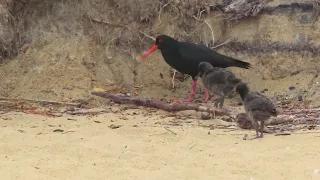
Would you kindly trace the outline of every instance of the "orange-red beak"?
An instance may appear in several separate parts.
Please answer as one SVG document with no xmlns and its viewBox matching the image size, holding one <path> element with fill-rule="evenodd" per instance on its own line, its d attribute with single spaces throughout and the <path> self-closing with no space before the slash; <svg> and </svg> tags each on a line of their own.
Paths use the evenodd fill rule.
<svg viewBox="0 0 320 180">
<path fill-rule="evenodd" d="M 140 58 L 141 62 L 143 60 L 148 56 L 158 49 L 158 45 L 155 45 L 151 47 L 147 52 L 143 54 Z"/>
</svg>

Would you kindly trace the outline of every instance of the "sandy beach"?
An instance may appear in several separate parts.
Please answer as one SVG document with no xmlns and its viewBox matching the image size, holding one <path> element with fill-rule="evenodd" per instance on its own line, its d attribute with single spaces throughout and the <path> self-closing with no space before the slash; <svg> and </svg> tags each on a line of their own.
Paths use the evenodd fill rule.
<svg viewBox="0 0 320 180">
<path fill-rule="evenodd" d="M 176 121 L 176 126 L 165 125 L 175 120 L 171 117 L 163 118 L 164 112 L 157 112 L 152 115 L 146 116 L 142 109 L 125 113 L 107 113 L 92 117 L 76 116 L 64 116 L 56 118 L 51 118 L 43 116 L 19 113 L 4 114 L 0 116 L 1 135 L 0 142 L 0 173 L 3 179 L 17 180 L 22 179 L 26 180 L 47 179 L 73 179 L 77 180 L 98 179 L 153 179 L 165 180 L 179 179 L 260 180 L 278 179 L 282 180 L 305 179 L 320 180 L 320 140 L 320 135 L 313 131 L 306 131 L 294 133 L 289 136 L 275 136 L 267 133 L 264 139 L 248 140 L 242 140 L 244 134 L 254 138 L 254 131 L 244 130 L 209 129 L 199 126 L 203 124 L 219 124 L 220 120 L 209 120 L 202 122 L 192 119 Z"/>
</svg>

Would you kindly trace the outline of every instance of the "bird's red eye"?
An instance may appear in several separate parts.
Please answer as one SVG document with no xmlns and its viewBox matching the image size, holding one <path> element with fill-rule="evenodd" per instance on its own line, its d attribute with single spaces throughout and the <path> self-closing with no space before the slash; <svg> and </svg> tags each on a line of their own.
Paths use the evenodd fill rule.
<svg viewBox="0 0 320 180">
<path fill-rule="evenodd" d="M 161 39 L 159 39 L 159 43 L 162 43 L 164 41 Z"/>
</svg>

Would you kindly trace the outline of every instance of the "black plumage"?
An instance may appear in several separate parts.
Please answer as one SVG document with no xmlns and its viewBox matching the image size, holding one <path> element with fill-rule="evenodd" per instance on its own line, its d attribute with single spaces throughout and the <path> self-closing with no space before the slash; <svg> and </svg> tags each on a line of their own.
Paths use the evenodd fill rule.
<svg viewBox="0 0 320 180">
<path fill-rule="evenodd" d="M 191 92 L 187 100 L 187 101 L 191 101 L 195 94 L 196 84 L 197 86 L 198 65 L 203 61 L 209 62 L 212 66 L 224 68 L 233 66 L 234 67 L 244 68 L 247 69 L 251 67 L 250 63 L 245 62 L 221 54 L 209 48 L 202 44 L 197 44 L 189 42 L 180 42 L 166 35 L 161 35 L 156 38 L 154 46 L 147 51 L 141 58 L 142 60 L 158 49 L 160 50 L 163 57 L 167 64 L 174 68 L 176 70 L 183 74 L 187 74 L 191 76 L 193 81 L 192 86 Z M 206 89 L 205 94 L 205 102 L 209 97 Z"/>
<path fill-rule="evenodd" d="M 251 92 L 248 87 L 246 83 L 240 83 L 237 87 L 235 91 L 239 93 L 244 105 L 245 109 L 246 112 L 250 119 L 251 119 L 252 123 L 256 130 L 256 137 L 259 138 L 263 138 L 263 131 L 265 123 L 265 121 L 269 119 L 271 116 L 275 117 L 277 116 L 277 112 L 276 108 L 274 104 L 270 99 L 258 92 Z M 259 131 L 261 132 L 260 137 L 259 135 Z M 259 126 L 259 122 L 260 124 L 260 129 Z"/>
<path fill-rule="evenodd" d="M 199 72 L 199 76 L 201 77 L 203 84 L 205 88 L 219 96 L 220 96 L 219 100 L 215 104 L 216 106 L 223 107 L 224 103 L 224 100 L 226 96 L 230 96 L 235 90 L 236 86 L 242 81 L 236 77 L 233 73 L 223 68 L 215 67 L 213 67 L 210 63 L 206 62 L 201 62 L 198 67 Z"/>
</svg>

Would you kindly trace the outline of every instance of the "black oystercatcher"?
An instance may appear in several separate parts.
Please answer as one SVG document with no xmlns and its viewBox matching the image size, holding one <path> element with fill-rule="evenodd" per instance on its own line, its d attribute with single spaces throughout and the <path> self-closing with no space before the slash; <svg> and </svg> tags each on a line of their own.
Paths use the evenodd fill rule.
<svg viewBox="0 0 320 180">
<path fill-rule="evenodd" d="M 236 87 L 241 81 L 240 79 L 236 78 L 234 74 L 226 69 L 217 67 L 213 67 L 210 63 L 206 62 L 201 62 L 198 67 L 199 72 L 199 76 L 201 77 L 204 87 L 210 91 L 220 96 L 219 101 L 216 102 L 215 105 L 218 106 L 218 103 L 220 108 L 223 107 L 224 103 L 224 99 L 226 96 L 230 96 L 234 92 Z"/>
<path fill-rule="evenodd" d="M 263 133 L 264 125 L 265 121 L 269 119 L 272 116 L 276 117 L 277 115 L 277 111 L 275 106 L 272 101 L 265 96 L 260 93 L 256 92 L 250 92 L 248 86 L 244 83 L 239 83 L 235 91 L 239 93 L 244 105 L 245 109 L 246 112 L 250 119 L 251 119 L 252 123 L 256 130 L 256 138 L 263 138 Z M 259 133 L 259 121 L 260 123 L 260 131 L 261 135 L 259 137 L 258 131 Z"/>
<path fill-rule="evenodd" d="M 142 60 L 158 49 L 161 50 L 162 55 L 167 64 L 168 64 L 176 70 L 183 74 L 189 74 L 192 78 L 192 87 L 191 92 L 189 96 L 185 101 L 190 102 L 194 97 L 197 84 L 198 66 L 200 62 L 204 61 L 209 62 L 212 66 L 224 68 L 233 66 L 247 69 L 251 66 L 250 63 L 245 62 L 229 57 L 223 55 L 216 52 L 202 44 L 196 44 L 188 42 L 180 42 L 166 35 L 161 35 L 157 37 L 156 36 L 155 45 L 146 52 L 141 58 Z M 204 97 L 204 101 L 209 100 L 209 94 L 207 89 L 205 89 Z"/>
</svg>

